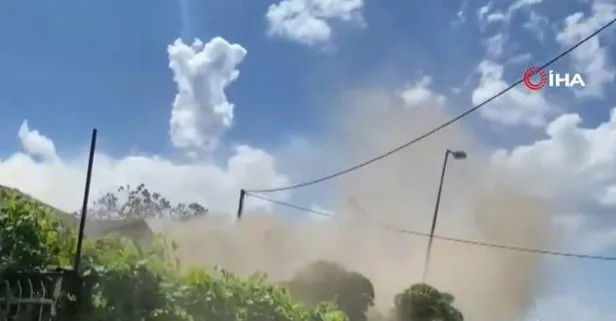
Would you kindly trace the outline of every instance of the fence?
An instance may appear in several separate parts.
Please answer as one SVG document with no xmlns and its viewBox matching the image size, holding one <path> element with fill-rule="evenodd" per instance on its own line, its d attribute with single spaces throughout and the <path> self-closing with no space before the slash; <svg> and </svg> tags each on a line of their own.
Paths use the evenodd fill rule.
<svg viewBox="0 0 616 321">
<path fill-rule="evenodd" d="M 30 321 L 75 320 L 85 307 L 81 299 L 85 293 L 84 282 L 77 272 L 71 269 L 58 269 L 49 271 L 4 270 L 0 276 L 0 321 Z"/>
</svg>

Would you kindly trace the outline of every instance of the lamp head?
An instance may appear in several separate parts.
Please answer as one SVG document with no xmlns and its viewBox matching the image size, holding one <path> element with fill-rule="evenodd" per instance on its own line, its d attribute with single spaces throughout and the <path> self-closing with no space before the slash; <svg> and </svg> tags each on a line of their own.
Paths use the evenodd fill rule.
<svg viewBox="0 0 616 321">
<path fill-rule="evenodd" d="M 466 152 L 459 150 L 455 151 L 450 151 L 451 155 L 457 160 L 462 160 L 467 158 L 467 156 Z"/>
</svg>

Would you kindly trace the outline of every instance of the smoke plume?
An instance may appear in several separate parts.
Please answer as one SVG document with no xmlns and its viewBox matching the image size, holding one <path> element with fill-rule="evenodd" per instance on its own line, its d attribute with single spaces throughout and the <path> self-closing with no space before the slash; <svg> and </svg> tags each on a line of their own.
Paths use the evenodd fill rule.
<svg viewBox="0 0 616 321">
<path fill-rule="evenodd" d="M 491 166 L 484 147 L 460 122 L 394 155 L 335 180 L 336 219 L 327 220 L 281 221 L 271 216 L 248 213 L 242 221 L 234 222 L 229 217 L 208 217 L 167 227 L 167 233 L 179 243 L 178 255 L 183 266 L 205 266 L 218 265 L 245 276 L 261 270 L 275 280 L 287 280 L 300 268 L 319 259 L 339 262 L 349 270 L 362 273 L 373 282 L 376 292 L 376 308 L 386 314 L 391 307 L 393 296 L 413 283 L 421 282 L 427 242 L 425 238 L 376 227 L 384 225 L 429 233 L 443 160 L 447 149 L 462 149 L 469 155 L 465 160 L 450 159 L 445 180 L 436 234 L 499 244 L 539 248 L 551 246 L 547 231 L 548 216 L 540 202 L 525 194 L 523 190 L 506 182 L 503 175 Z M 539 257 L 533 254 L 435 240 L 426 282 L 453 294 L 459 308 L 469 320 L 490 321 L 522 317 L 541 283 L 538 276 Z M 329 141 L 334 141 L 346 164 L 355 164 L 380 154 L 450 119 L 445 110 L 427 103 L 419 106 L 407 106 L 388 93 L 361 91 L 337 106 Z M 329 155 L 318 155 L 323 160 Z"/>
</svg>

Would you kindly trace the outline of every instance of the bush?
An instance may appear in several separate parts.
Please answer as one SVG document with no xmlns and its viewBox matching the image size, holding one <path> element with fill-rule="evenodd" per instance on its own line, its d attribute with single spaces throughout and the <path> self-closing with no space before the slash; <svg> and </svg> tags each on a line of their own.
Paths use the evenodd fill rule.
<svg viewBox="0 0 616 321">
<path fill-rule="evenodd" d="M 401 293 L 396 296 L 395 301 L 395 307 L 394 314 L 398 321 L 464 321 L 463 314 L 453 306 L 454 296 L 448 293 L 441 292 L 429 285 L 424 283 L 420 283 L 411 286 Z"/>
<path fill-rule="evenodd" d="M 341 265 L 333 262 L 323 261 L 318 261 L 309 265 L 300 271 L 290 280 L 282 284 L 290 290 L 291 294 L 302 300 L 305 304 L 314 305 L 320 302 L 333 302 L 343 310 L 351 321 L 362 321 L 366 320 L 366 314 L 369 308 L 374 305 L 375 294 L 373 286 L 370 280 L 360 273 L 348 271 Z"/>
<path fill-rule="evenodd" d="M 212 320 L 221 321 L 344 321 L 347 317 L 333 305 L 325 303 L 309 308 L 294 301 L 284 289 L 278 286 L 267 284 L 265 276 L 257 275 L 248 279 L 240 279 L 224 271 L 194 270 L 183 274 L 168 256 L 168 244 L 161 238 L 148 249 L 140 248 L 131 241 L 114 234 L 95 241 L 84 240 L 82 264 L 84 275 L 90 278 L 92 286 L 88 299 L 92 308 L 82 320 L 119 321 L 139 320 L 190 321 Z M 5 269 L 11 268 L 28 269 L 45 269 L 51 266 L 64 266 L 71 263 L 72 252 L 76 245 L 74 228 L 62 225 L 52 209 L 12 191 L 0 190 L 0 245 L 0 268 Z"/>
<path fill-rule="evenodd" d="M 52 265 L 58 266 L 70 264 L 71 257 L 69 249 L 75 248 L 71 228 L 60 224 L 57 214 L 51 207 L 43 206 L 21 194 L 11 190 L 0 188 L 0 237 L 0 266 L 5 269 L 9 268 L 22 269 L 34 269 Z"/>
</svg>

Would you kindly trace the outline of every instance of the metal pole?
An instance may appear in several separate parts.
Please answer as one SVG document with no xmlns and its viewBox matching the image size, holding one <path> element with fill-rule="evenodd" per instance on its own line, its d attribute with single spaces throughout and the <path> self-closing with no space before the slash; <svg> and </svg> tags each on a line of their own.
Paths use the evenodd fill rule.
<svg viewBox="0 0 616 321">
<path fill-rule="evenodd" d="M 445 154 L 444 162 L 442 167 L 442 171 L 438 190 L 433 217 L 429 239 L 426 254 L 425 260 L 425 264 L 422 281 L 425 283 L 426 278 L 428 270 L 430 258 L 432 243 L 437 221 L 442 191 L 448 158 L 451 150 L 447 150 Z"/>
<path fill-rule="evenodd" d="M 91 142 L 89 156 L 86 178 L 84 194 L 83 202 L 80 221 L 78 238 L 77 243 L 77 247 L 74 259 L 74 264 L 73 269 L 77 272 L 79 268 L 80 264 L 82 248 L 83 244 L 84 233 L 87 211 L 90 188 L 92 170 L 94 158 L 94 154 L 96 146 L 97 130 L 95 127 L 92 132 Z"/>
<path fill-rule="evenodd" d="M 241 189 L 240 193 L 238 209 L 237 216 L 238 221 L 240 219 L 241 219 L 243 213 L 243 209 L 244 201 L 246 193 L 244 189 Z"/>
</svg>

